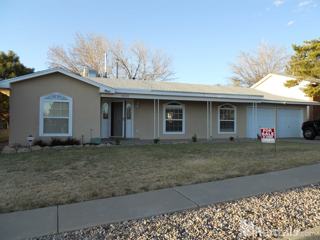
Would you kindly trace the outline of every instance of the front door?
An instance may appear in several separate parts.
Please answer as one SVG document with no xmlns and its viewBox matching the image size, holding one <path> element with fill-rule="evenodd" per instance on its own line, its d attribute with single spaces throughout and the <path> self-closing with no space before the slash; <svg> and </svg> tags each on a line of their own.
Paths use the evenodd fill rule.
<svg viewBox="0 0 320 240">
<path fill-rule="evenodd" d="M 128 138 L 132 138 L 133 136 L 133 103 L 130 101 L 126 101 L 126 123 L 125 128 L 126 136 L 124 137 Z"/>
<path fill-rule="evenodd" d="M 104 138 L 109 138 L 110 136 L 110 103 L 108 102 L 103 102 L 101 106 L 101 137 Z"/>
<path fill-rule="evenodd" d="M 111 105 L 111 136 L 114 137 L 123 137 L 123 102 L 112 102 Z"/>
</svg>

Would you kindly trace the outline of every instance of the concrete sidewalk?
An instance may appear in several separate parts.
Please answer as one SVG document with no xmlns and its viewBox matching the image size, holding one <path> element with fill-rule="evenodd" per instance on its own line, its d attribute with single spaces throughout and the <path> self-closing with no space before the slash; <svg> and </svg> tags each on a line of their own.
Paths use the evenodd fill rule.
<svg viewBox="0 0 320 240">
<path fill-rule="evenodd" d="M 67 205 L 50 207 L 4 214 L 0 214 L 0 233 L 1 239 L 19 239 L 78 229 L 98 225 L 146 217 L 183 210 L 220 202 L 234 200 L 267 192 L 282 191 L 291 188 L 303 186 L 320 182 L 320 164 L 317 164 L 280 171 L 262 174 L 236 178 L 213 182 L 184 186 L 118 197 L 89 201 Z"/>
</svg>

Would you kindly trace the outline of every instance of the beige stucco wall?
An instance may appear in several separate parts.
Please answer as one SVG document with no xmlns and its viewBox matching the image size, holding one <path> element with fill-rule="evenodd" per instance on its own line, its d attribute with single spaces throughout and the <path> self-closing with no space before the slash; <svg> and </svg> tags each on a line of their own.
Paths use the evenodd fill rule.
<svg viewBox="0 0 320 240">
<path fill-rule="evenodd" d="M 54 92 L 58 92 L 73 98 L 73 137 L 79 139 L 83 136 L 85 141 L 89 141 L 91 137 L 100 137 L 100 97 L 98 88 L 80 81 L 58 73 L 48 75 L 11 84 L 12 86 L 10 100 L 10 133 L 9 140 L 10 144 L 26 144 L 26 137 L 31 134 L 35 137 L 39 139 L 39 113 L 40 97 Z M 43 139 L 48 140 L 48 137 L 42 137 Z"/>
<path fill-rule="evenodd" d="M 152 139 L 157 136 L 161 139 L 190 139 L 196 133 L 198 138 L 207 138 L 207 107 L 206 102 L 200 102 L 180 101 L 185 107 L 185 134 L 164 134 L 163 127 L 163 106 L 170 101 L 159 100 L 159 116 L 156 101 L 156 105 L 155 136 L 154 133 L 154 100 L 135 100 L 134 119 L 134 137 L 142 139 Z M 247 138 L 247 109 L 252 106 L 252 104 L 244 103 L 232 103 L 236 108 L 236 134 L 224 133 L 219 133 L 218 128 L 218 107 L 225 103 L 212 102 L 212 115 L 211 120 L 212 124 L 210 134 L 209 134 L 213 139 L 228 138 L 232 136 L 238 138 Z M 307 120 L 307 111 L 305 106 L 291 105 L 260 104 L 259 104 L 258 103 L 258 108 L 266 108 L 303 109 L 304 113 L 304 120 Z M 159 136 L 158 133 L 158 120 L 159 122 Z"/>
<path fill-rule="evenodd" d="M 207 138 L 207 102 L 202 102 L 180 101 L 180 103 L 184 104 L 185 110 L 185 134 L 164 134 L 163 128 L 164 122 L 164 116 L 163 114 L 164 104 L 170 102 L 161 100 L 159 103 L 159 116 L 156 102 L 156 107 L 155 135 L 158 137 L 158 120 L 159 122 L 159 138 L 164 139 L 190 139 L 195 133 L 198 138 Z M 154 139 L 154 104 L 153 100 L 135 100 L 134 119 L 134 137 L 144 139 Z M 242 138 L 246 137 L 246 110 L 247 104 L 235 104 L 237 113 L 237 132 L 234 134 L 218 134 L 218 106 L 224 103 L 212 103 L 212 115 L 211 119 L 212 123 L 210 136 L 213 138 L 228 138 L 231 136 Z"/>
<path fill-rule="evenodd" d="M 154 137 L 154 117 L 153 100 L 135 100 L 134 103 L 134 138 L 147 139 L 153 139 Z"/>
</svg>

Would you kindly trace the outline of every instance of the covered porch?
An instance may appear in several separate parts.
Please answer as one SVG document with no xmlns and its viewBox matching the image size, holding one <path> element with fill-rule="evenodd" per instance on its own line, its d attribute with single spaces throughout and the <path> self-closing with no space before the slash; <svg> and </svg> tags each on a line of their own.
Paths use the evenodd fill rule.
<svg viewBox="0 0 320 240">
<path fill-rule="evenodd" d="M 192 101 L 188 100 L 156 99 L 140 99 L 101 97 L 101 139 L 108 139 L 116 138 L 129 139 L 139 139 L 144 140 L 161 139 L 165 140 L 176 139 L 191 139 L 194 135 L 199 139 L 217 139 L 233 137 L 238 138 L 246 138 L 246 111 L 247 103 L 215 101 Z"/>
<path fill-rule="evenodd" d="M 221 100 L 177 100 L 160 98 L 146 99 L 129 98 L 101 97 L 101 139 L 108 139 L 116 138 L 129 139 L 151 140 L 156 139 L 168 140 L 173 139 L 191 139 L 194 135 L 199 139 L 211 140 L 209 139 L 246 138 L 256 139 L 260 128 L 275 128 L 279 137 L 283 138 L 294 137 L 292 138 L 302 137 L 301 124 L 308 119 L 308 106 L 295 104 L 291 105 L 276 103 L 263 103 L 257 100 L 245 101 L 226 99 L 225 101 Z"/>
</svg>

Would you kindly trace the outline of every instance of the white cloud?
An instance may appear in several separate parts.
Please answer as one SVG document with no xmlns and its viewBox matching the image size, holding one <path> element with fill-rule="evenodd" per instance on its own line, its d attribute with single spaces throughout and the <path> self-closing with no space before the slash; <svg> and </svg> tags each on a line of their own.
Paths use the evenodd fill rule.
<svg viewBox="0 0 320 240">
<path fill-rule="evenodd" d="M 299 2 L 298 6 L 301 7 L 307 6 L 313 3 L 313 1 L 311 0 L 307 0 Z"/>
<path fill-rule="evenodd" d="M 295 22 L 296 21 L 292 20 L 288 22 L 287 25 L 288 27 L 292 26 Z"/>
<path fill-rule="evenodd" d="M 277 7 L 282 6 L 280 5 L 284 4 L 284 0 L 275 0 L 273 1 L 273 5 L 275 5 Z"/>
</svg>

